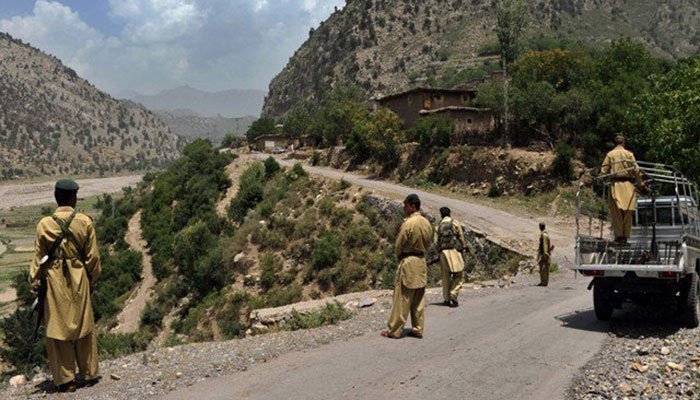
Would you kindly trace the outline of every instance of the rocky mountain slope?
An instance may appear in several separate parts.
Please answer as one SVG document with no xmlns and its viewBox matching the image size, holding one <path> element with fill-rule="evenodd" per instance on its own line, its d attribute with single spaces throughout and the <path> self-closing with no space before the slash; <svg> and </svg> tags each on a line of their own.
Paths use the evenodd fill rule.
<svg viewBox="0 0 700 400">
<path fill-rule="evenodd" d="M 231 133 L 239 135 L 244 135 L 252 123 L 257 118 L 248 116 L 248 117 L 229 118 L 220 116 L 214 117 L 204 117 L 190 110 L 165 111 L 161 110 L 155 112 L 168 127 L 175 133 L 181 137 L 189 141 L 200 138 L 207 139 L 211 141 L 214 145 L 219 145 L 226 134 Z"/>
<path fill-rule="evenodd" d="M 187 86 L 183 86 L 151 95 L 133 95 L 128 97 L 132 100 L 140 103 L 152 110 L 162 110 L 171 111 L 189 109 L 204 117 L 232 117 L 258 116 L 262 108 L 265 92 L 261 90 L 240 90 L 236 89 L 214 92 L 203 91 Z"/>
<path fill-rule="evenodd" d="M 349 0 L 345 8 L 334 13 L 315 30 L 311 29 L 309 38 L 296 52 L 279 75 L 271 82 L 262 115 L 280 116 L 301 100 L 314 101 L 337 82 L 346 81 L 358 84 L 371 95 L 396 91 L 423 80 L 471 67 L 493 68 L 498 59 L 492 56 L 496 41 L 494 32 L 494 0 Z M 564 36 L 593 43 L 605 43 L 621 37 L 629 37 L 645 43 L 658 54 L 670 58 L 679 58 L 695 53 L 700 47 L 700 6 L 695 0 L 674 0 L 662 2 L 650 0 L 525 0 L 530 12 L 528 34 L 542 32 L 556 36 Z"/>
<path fill-rule="evenodd" d="M 39 175 L 68 174 L 88 174 L 146 169 L 158 166 L 178 155 L 181 140 L 153 113 L 132 103 L 115 100 L 78 76 L 76 72 L 63 65 L 61 61 L 6 34 L 0 32 L 0 179 Z"/>
</svg>

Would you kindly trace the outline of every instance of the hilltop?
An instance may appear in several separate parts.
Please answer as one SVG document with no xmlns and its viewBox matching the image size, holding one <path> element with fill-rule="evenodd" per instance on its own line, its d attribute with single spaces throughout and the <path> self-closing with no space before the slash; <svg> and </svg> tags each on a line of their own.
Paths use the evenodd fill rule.
<svg viewBox="0 0 700 400">
<path fill-rule="evenodd" d="M 495 24 L 493 0 L 454 1 L 434 0 L 354 0 L 333 14 L 316 29 L 311 30 L 308 40 L 297 50 L 283 70 L 272 80 L 263 109 L 263 116 L 281 116 L 300 101 L 318 102 L 337 82 L 350 82 L 359 85 L 370 95 L 390 93 L 420 82 L 434 83 L 469 69 L 485 74 L 498 68 L 497 43 L 493 28 Z M 528 36 L 565 37 L 590 43 L 606 43 L 624 36 L 643 43 L 655 53 L 666 58 L 677 59 L 696 53 L 700 45 L 700 15 L 697 2 L 682 0 L 659 2 L 648 0 L 628 1 L 606 0 L 525 0 L 530 11 Z"/>
<path fill-rule="evenodd" d="M 112 173 L 130 170 L 142 170 L 160 166 L 178 155 L 181 142 L 157 116 L 143 107 L 127 102 L 116 100 L 83 79 L 73 70 L 67 67 L 58 59 L 4 33 L 0 34 L 0 179 L 40 175 Z"/>
</svg>

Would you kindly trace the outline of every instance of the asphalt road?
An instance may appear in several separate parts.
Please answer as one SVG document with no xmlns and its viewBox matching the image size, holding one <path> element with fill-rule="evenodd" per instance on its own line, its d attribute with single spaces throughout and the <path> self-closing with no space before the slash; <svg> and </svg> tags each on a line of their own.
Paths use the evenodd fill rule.
<svg viewBox="0 0 700 400">
<path fill-rule="evenodd" d="M 591 294 L 585 290 L 587 279 L 574 279 L 571 270 L 563 269 L 559 278 L 548 288 L 528 287 L 517 290 L 504 290 L 495 295 L 465 300 L 458 309 L 430 306 L 426 313 L 425 339 L 383 339 L 377 333 L 303 352 L 291 353 L 243 372 L 208 380 L 168 395 L 166 399 L 371 399 L 390 398 L 413 399 L 562 399 L 574 374 L 598 351 L 606 336 L 607 324 L 598 322 L 591 309 Z M 338 179 L 342 177 L 350 182 L 396 198 L 415 192 L 421 197 L 428 212 L 437 212 L 438 206 L 447 205 L 459 219 L 488 234 L 491 239 L 526 249 L 537 241 L 537 221 L 484 206 L 441 196 L 387 182 L 371 180 L 331 169 L 304 167 L 313 174 Z M 558 225 L 551 219 L 549 231 L 557 247 L 554 258 L 562 266 L 568 266 L 573 256 L 573 233 L 571 227 Z"/>
</svg>

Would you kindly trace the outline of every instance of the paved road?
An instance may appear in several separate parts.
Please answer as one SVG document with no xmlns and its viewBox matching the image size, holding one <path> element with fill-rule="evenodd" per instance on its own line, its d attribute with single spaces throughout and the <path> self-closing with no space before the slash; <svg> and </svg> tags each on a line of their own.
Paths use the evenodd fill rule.
<svg viewBox="0 0 700 400">
<path fill-rule="evenodd" d="M 387 340 L 374 334 L 304 352 L 291 353 L 243 372 L 206 381 L 168 395 L 168 399 L 204 398 L 209 399 L 361 399 L 384 398 L 419 399 L 562 399 L 573 375 L 597 352 L 606 336 L 607 324 L 597 322 L 591 309 L 590 293 L 585 290 L 586 280 L 575 280 L 568 269 L 550 288 L 527 287 L 519 290 L 505 290 L 496 295 L 465 300 L 457 310 L 432 305 L 427 309 L 426 339 Z M 488 234 L 494 240 L 523 245 L 523 237 L 537 239 L 537 226 L 533 220 L 464 201 L 460 201 L 381 181 L 375 181 L 329 169 L 308 167 L 310 173 L 333 178 L 343 177 L 351 182 L 398 198 L 414 191 L 419 194 L 430 212 L 443 205 L 450 206 L 458 217 Z M 564 266 L 571 257 L 573 249 L 571 228 L 553 225 L 549 230 L 558 246 L 555 258 Z"/>
</svg>

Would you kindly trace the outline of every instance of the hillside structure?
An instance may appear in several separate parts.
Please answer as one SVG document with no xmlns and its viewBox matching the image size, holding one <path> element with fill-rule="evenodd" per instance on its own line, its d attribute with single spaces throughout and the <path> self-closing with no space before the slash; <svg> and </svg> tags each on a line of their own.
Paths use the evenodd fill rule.
<svg viewBox="0 0 700 400">
<path fill-rule="evenodd" d="M 495 129 L 495 121 L 491 109 L 475 106 L 476 90 L 468 88 L 450 89 L 442 88 L 417 87 L 401 92 L 376 98 L 376 106 L 388 108 L 399 116 L 406 129 L 413 128 L 419 119 L 430 116 L 441 116 L 452 120 L 454 131 L 452 141 L 456 144 L 484 144 L 488 142 Z"/>
</svg>

